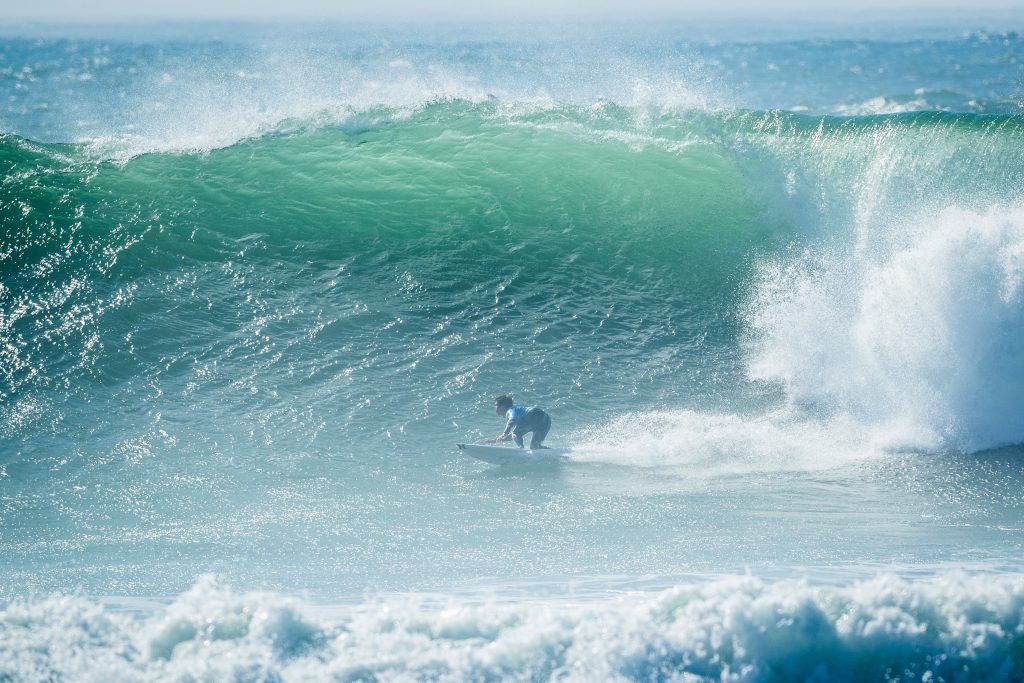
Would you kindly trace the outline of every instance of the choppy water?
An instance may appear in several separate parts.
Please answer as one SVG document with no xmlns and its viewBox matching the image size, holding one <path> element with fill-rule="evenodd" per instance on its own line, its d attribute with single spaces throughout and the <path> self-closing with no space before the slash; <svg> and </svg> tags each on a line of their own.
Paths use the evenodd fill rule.
<svg viewBox="0 0 1024 683">
<path fill-rule="evenodd" d="M 770 40 L 687 25 L 624 27 L 331 27 L 279 30 L 225 26 L 115 29 L 8 28 L 0 46 L 0 592 L 0 680 L 490 680 L 495 678 L 604 680 L 1017 680 L 1024 676 L 1024 469 L 1024 50 L 1017 33 L 930 27 L 816 28 Z M 553 415 L 550 443 L 575 448 L 565 465 L 494 469 L 458 455 L 451 446 L 500 432 L 490 397 L 505 390 Z"/>
</svg>

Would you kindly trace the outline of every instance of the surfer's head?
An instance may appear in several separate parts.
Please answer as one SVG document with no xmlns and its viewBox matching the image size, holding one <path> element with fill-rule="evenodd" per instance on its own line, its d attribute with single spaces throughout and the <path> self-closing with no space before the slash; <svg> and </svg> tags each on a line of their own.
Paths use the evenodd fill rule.
<svg viewBox="0 0 1024 683">
<path fill-rule="evenodd" d="M 511 396 L 506 394 L 501 394 L 495 398 L 495 411 L 498 415 L 502 415 L 513 406 L 513 400 Z"/>
</svg>

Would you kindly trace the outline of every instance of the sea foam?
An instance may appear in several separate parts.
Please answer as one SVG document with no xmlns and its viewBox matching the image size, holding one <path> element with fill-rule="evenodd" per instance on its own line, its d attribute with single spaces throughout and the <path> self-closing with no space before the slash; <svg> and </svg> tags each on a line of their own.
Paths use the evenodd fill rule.
<svg viewBox="0 0 1024 683">
<path fill-rule="evenodd" d="M 1016 415 L 1024 397 L 1024 351 L 1018 342 L 1024 329 L 1024 209 L 1018 207 L 994 208 L 980 213 L 951 207 L 900 225 L 901 232 L 881 244 L 809 249 L 791 260 L 773 260 L 762 265 L 747 315 L 751 337 L 751 377 L 782 382 L 793 402 L 829 414 L 848 414 L 865 425 L 884 426 L 892 435 L 893 445 L 930 448 L 946 445 L 974 450 L 1024 441 L 1024 423 Z"/>
<path fill-rule="evenodd" d="M 561 599 L 479 603 L 451 596 L 440 606 L 417 596 L 371 598 L 354 605 L 318 608 L 276 593 L 235 594 L 208 576 L 168 605 L 126 613 L 77 596 L 11 604 L 0 612 L 0 677 L 10 681 L 55 680 L 326 681 L 330 680 L 433 681 L 502 680 L 847 681 L 908 680 L 1013 681 L 1024 675 L 1021 646 L 1024 635 L 1024 580 L 1018 575 L 971 576 L 952 572 L 928 579 L 910 580 L 889 575 L 843 587 L 816 586 L 800 581 L 769 583 L 753 577 L 726 577 L 650 593 L 638 592 L 583 602 Z"/>
</svg>

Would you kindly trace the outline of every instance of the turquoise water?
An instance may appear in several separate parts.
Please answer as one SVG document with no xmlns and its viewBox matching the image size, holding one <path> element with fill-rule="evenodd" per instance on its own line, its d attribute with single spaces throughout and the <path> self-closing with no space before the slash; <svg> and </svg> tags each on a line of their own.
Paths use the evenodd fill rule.
<svg viewBox="0 0 1024 683">
<path fill-rule="evenodd" d="M 0 49 L 0 636 L 0 680 L 857 680 L 1019 680 L 1023 675 L 1024 405 L 1024 63 L 1017 33 L 929 26 L 791 28 L 775 38 L 750 30 L 638 24 L 624 27 L 318 27 L 7 27 Z M 574 448 L 568 463 L 495 469 L 458 454 L 453 443 L 491 438 L 503 428 L 490 402 L 504 390 L 552 414 L 551 444 Z"/>
</svg>

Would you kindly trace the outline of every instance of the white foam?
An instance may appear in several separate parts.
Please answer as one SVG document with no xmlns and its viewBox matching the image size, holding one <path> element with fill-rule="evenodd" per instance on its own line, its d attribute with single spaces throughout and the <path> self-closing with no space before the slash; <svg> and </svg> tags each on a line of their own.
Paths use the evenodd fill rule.
<svg viewBox="0 0 1024 683">
<path fill-rule="evenodd" d="M 947 574 L 913 580 L 888 575 L 846 586 L 814 586 L 801 581 L 766 582 L 752 577 L 728 577 L 681 585 L 656 593 L 626 593 L 583 604 L 554 599 L 482 604 L 451 597 L 444 606 L 415 596 L 378 598 L 318 611 L 293 599 L 269 593 L 236 594 L 207 578 L 166 607 L 134 614 L 102 608 L 97 602 L 79 597 L 57 597 L 11 605 L 0 611 L 0 676 L 7 680 L 155 681 L 172 680 L 301 681 L 372 680 L 392 681 L 537 680 L 595 681 L 664 680 L 772 681 L 789 680 L 875 681 L 897 676 L 904 680 L 1019 680 L 1024 673 L 1018 646 L 1024 627 L 1024 576 Z"/>
<path fill-rule="evenodd" d="M 869 430 L 886 429 L 897 446 L 983 448 L 1024 441 L 1020 406 L 1024 404 L 1024 348 L 1019 342 L 1024 331 L 1024 207 L 999 207 L 978 213 L 952 207 L 907 221 L 877 226 L 848 247 L 832 246 L 809 250 L 789 261 L 775 260 L 762 266 L 747 312 L 751 354 L 750 375 L 756 379 L 782 382 L 793 402 L 828 415 L 844 414 Z"/>
<path fill-rule="evenodd" d="M 575 436 L 574 460 L 684 471 L 687 478 L 776 471 L 832 468 L 895 450 L 983 449 L 1024 442 L 1024 344 L 1024 206 L 997 207 L 981 212 L 950 207 L 908 220 L 883 222 L 871 192 L 865 192 L 855 210 L 857 229 L 847 245 L 833 240 L 760 264 L 746 309 L 749 378 L 783 385 L 786 401 L 782 407 L 762 414 L 748 415 L 671 411 L 626 414 L 606 425 Z M 870 188 L 889 177 L 884 173 L 865 185 Z"/>
<path fill-rule="evenodd" d="M 626 414 L 595 430 L 575 438 L 572 459 L 579 462 L 604 462 L 622 465 L 683 471 L 688 479 L 703 477 L 761 472 L 828 469 L 880 453 L 882 446 L 874 440 L 878 436 L 866 432 L 842 416 L 825 421 L 809 420 L 784 409 L 763 415 L 716 414 L 684 410 Z"/>
<path fill-rule="evenodd" d="M 844 116 L 865 116 L 939 110 L 945 109 L 919 96 L 909 99 L 895 99 L 882 96 L 877 96 L 860 102 L 849 104 L 841 104 L 833 107 L 833 113 Z"/>
</svg>

